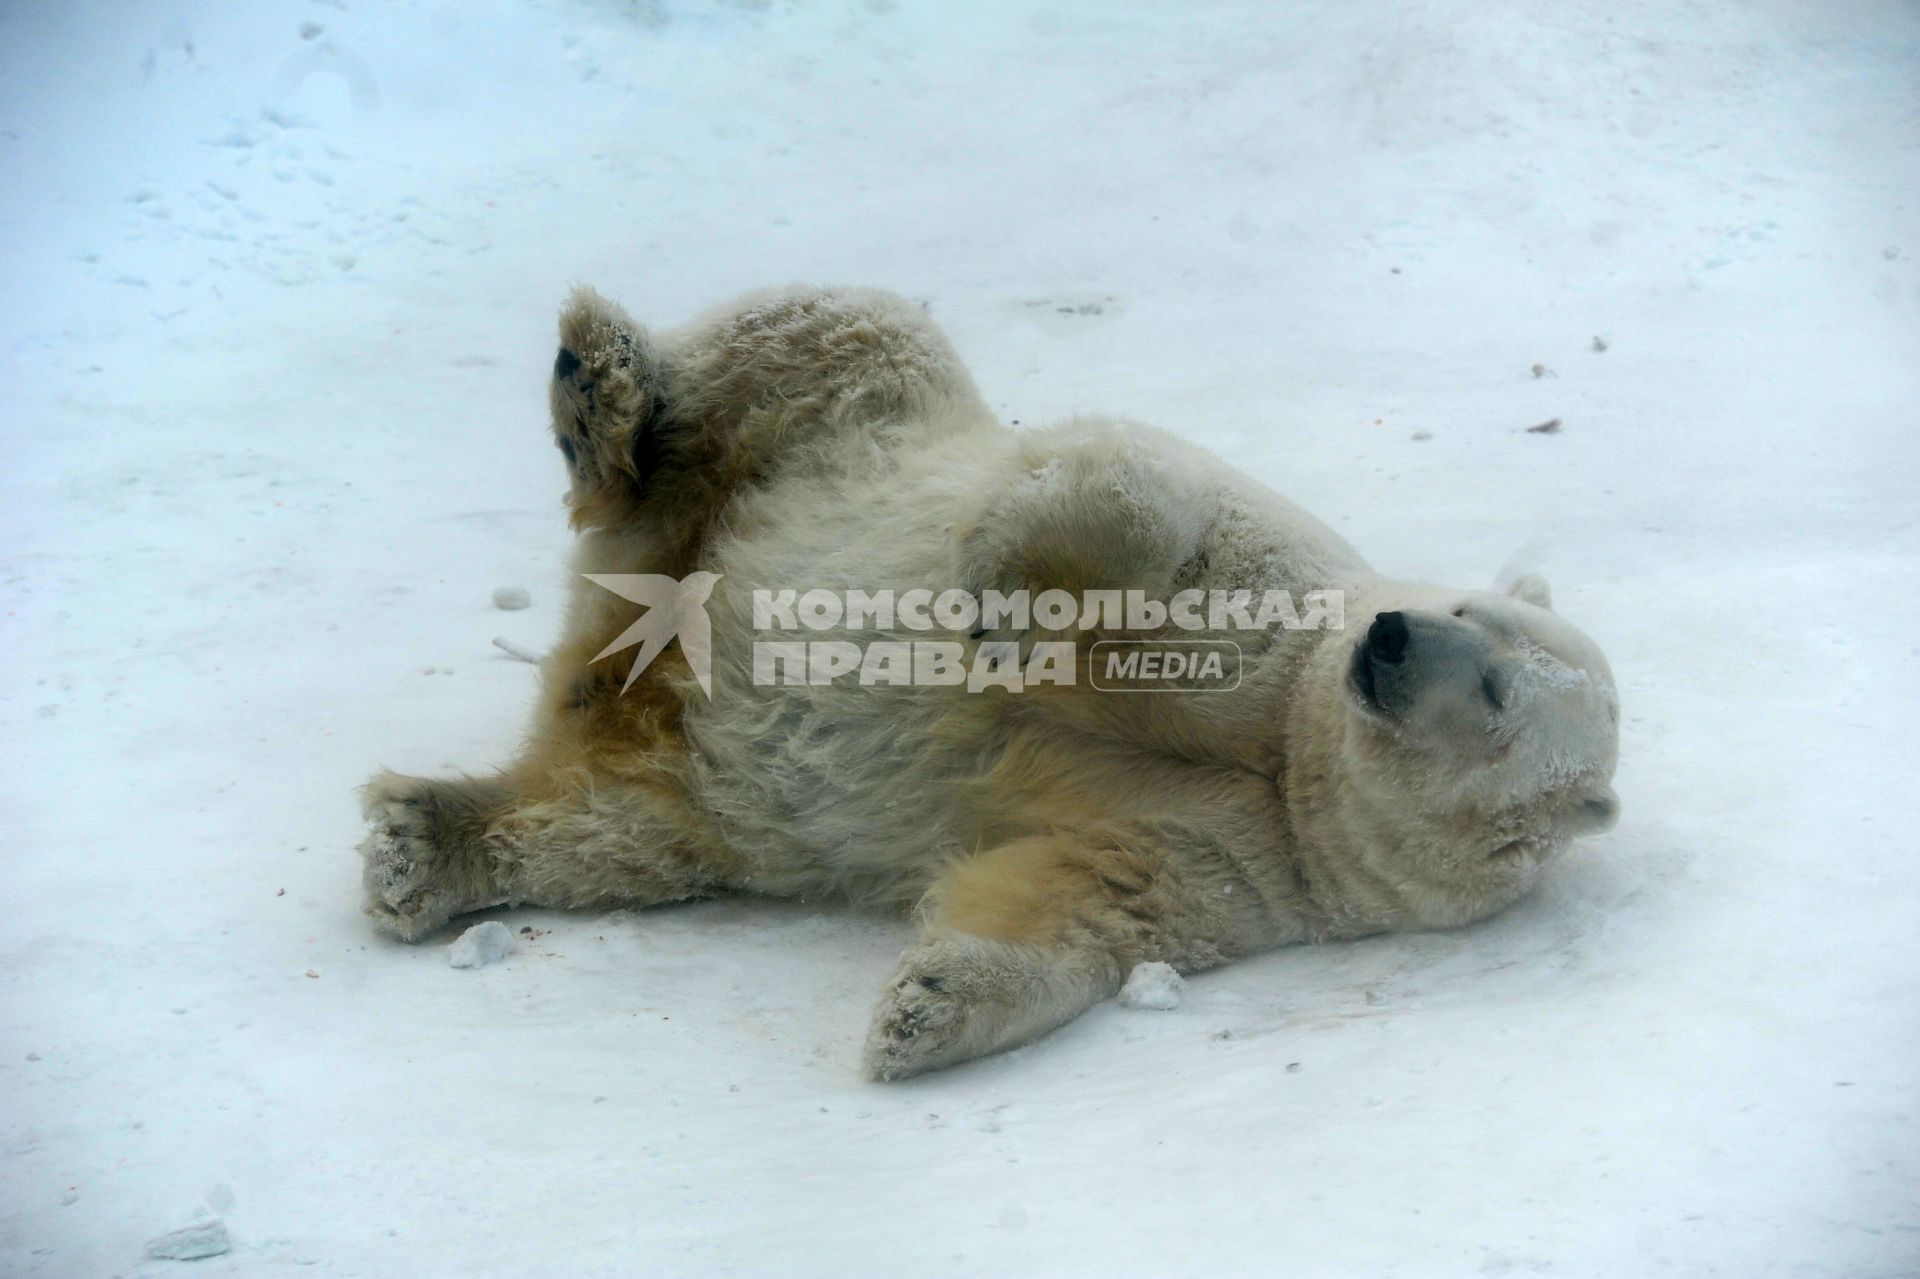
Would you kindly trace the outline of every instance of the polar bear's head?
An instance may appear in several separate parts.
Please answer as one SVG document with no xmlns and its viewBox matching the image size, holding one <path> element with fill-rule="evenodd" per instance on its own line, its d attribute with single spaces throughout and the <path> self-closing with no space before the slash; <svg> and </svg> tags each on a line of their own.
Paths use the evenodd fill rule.
<svg viewBox="0 0 1920 1279">
<path fill-rule="evenodd" d="M 1436 924 L 1485 912 L 1520 894 L 1545 860 L 1577 835 L 1607 829 L 1616 818 L 1619 803 L 1610 783 L 1617 757 L 1618 704 L 1610 669 L 1593 641 L 1552 612 L 1545 581 L 1528 576 L 1504 594 L 1409 591 L 1406 604 L 1370 611 L 1363 630 L 1342 639 L 1342 751 L 1348 815 L 1373 834 L 1371 855 L 1393 863 L 1373 868 L 1400 877 L 1417 899 L 1431 885 L 1430 901 L 1413 903 Z"/>
</svg>

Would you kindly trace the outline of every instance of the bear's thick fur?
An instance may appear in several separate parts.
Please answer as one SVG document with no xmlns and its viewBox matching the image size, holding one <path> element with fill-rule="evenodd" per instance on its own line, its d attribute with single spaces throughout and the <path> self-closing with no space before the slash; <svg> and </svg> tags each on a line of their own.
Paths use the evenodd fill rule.
<svg viewBox="0 0 1920 1279">
<path fill-rule="evenodd" d="M 1331 529 L 1199 449 L 1130 422 L 1088 420 L 1023 432 L 994 420 L 943 335 L 910 303 L 877 291 L 789 290 L 745 298 L 675 332 L 651 332 L 585 289 L 564 310 L 550 398 L 579 540 L 567 630 L 547 660 L 530 738 L 517 764 L 484 780 L 378 776 L 364 789 L 366 910 L 389 935 L 417 941 L 461 913 L 509 902 L 564 907 L 641 906 L 727 891 L 915 905 L 923 933 L 885 989 L 866 1049 L 870 1075 L 895 1079 L 1008 1047 L 1058 1026 L 1118 990 L 1133 964 L 1158 959 L 1187 972 L 1286 943 L 1465 924 L 1519 898 L 1571 837 L 1611 824 L 1618 715 L 1611 675 L 1596 646 L 1549 610 L 1544 582 L 1528 577 L 1503 594 L 1451 591 L 1379 578 Z M 1245 657 L 1233 691 L 1101 691 L 1083 677 L 1106 614 L 1021 633 L 828 630 L 773 637 L 755 630 L 754 589 L 1138 592 L 1159 600 L 1190 590 L 1342 592 L 1346 629 L 1160 630 L 1174 639 L 1233 639 Z M 766 639 L 953 641 L 971 654 L 1071 642 L 1082 679 L 1020 690 L 755 682 L 754 641 Z M 709 590 L 711 696 L 674 650 L 635 673 L 633 647 L 602 657 L 642 611 L 583 574 L 654 574 Z"/>
</svg>

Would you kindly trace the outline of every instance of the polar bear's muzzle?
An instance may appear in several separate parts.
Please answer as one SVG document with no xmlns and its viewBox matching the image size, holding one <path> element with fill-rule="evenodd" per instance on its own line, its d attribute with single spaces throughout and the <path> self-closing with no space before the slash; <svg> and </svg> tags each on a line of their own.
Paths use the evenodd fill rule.
<svg viewBox="0 0 1920 1279">
<path fill-rule="evenodd" d="M 1503 684 L 1493 661 L 1493 644 L 1479 628 L 1448 617 L 1394 610 L 1377 614 L 1353 654 L 1348 682 L 1366 711 L 1390 720 L 1402 721 L 1437 690 L 1458 687 L 1483 712 L 1500 708 Z"/>
<path fill-rule="evenodd" d="M 1354 643 L 1345 678 L 1347 701 L 1356 713 L 1356 748 L 1385 765 L 1389 792 L 1402 798 L 1409 784 L 1424 788 L 1434 809 L 1449 811 L 1466 802 L 1494 811 L 1528 810 L 1554 828 L 1556 837 L 1606 828 L 1618 807 L 1608 786 L 1618 749 L 1618 704 L 1606 663 L 1590 640 L 1543 608 L 1498 597 L 1475 595 L 1435 607 L 1380 611 Z"/>
<path fill-rule="evenodd" d="M 1350 670 L 1350 681 L 1366 708 L 1384 715 L 1390 713 L 1381 695 L 1382 682 L 1391 682 L 1391 669 L 1403 665 L 1409 636 L 1404 614 L 1395 611 L 1378 614 L 1360 644 L 1355 647 Z M 1381 668 L 1390 668 L 1389 680 L 1383 681 Z"/>
</svg>

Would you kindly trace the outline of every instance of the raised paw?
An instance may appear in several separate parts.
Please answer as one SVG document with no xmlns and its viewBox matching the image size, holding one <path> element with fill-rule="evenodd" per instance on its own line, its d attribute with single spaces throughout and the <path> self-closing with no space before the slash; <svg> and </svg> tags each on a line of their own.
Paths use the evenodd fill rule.
<svg viewBox="0 0 1920 1279">
<path fill-rule="evenodd" d="M 580 288 L 569 299 L 560 320 L 560 347 L 554 362 L 550 396 L 555 435 L 580 496 L 624 480 L 638 485 L 652 468 L 652 451 L 656 446 L 653 424 L 661 403 L 657 363 L 647 334 L 620 309 L 589 289 Z"/>
<path fill-rule="evenodd" d="M 362 789 L 362 806 L 371 830 L 362 842 L 364 910 L 384 933 L 409 942 L 421 940 L 460 914 L 498 904 L 505 898 L 495 889 L 496 869 L 492 856 L 474 839 L 480 796 L 464 794 L 482 784 L 442 783 L 383 772 Z"/>
</svg>

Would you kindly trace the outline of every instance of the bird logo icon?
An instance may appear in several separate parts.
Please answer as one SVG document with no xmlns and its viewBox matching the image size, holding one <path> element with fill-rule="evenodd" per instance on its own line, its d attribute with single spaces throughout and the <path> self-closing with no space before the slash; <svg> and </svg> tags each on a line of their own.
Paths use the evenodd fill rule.
<svg viewBox="0 0 1920 1279">
<path fill-rule="evenodd" d="M 630 688 L 640 674 L 677 636 L 682 652 L 703 692 L 711 699 L 711 625 L 704 606 L 721 575 L 697 570 L 681 580 L 658 574 L 583 574 L 587 579 L 621 597 L 645 607 L 647 611 L 591 660 L 595 662 L 635 645 L 640 646 L 622 690 Z"/>
</svg>

